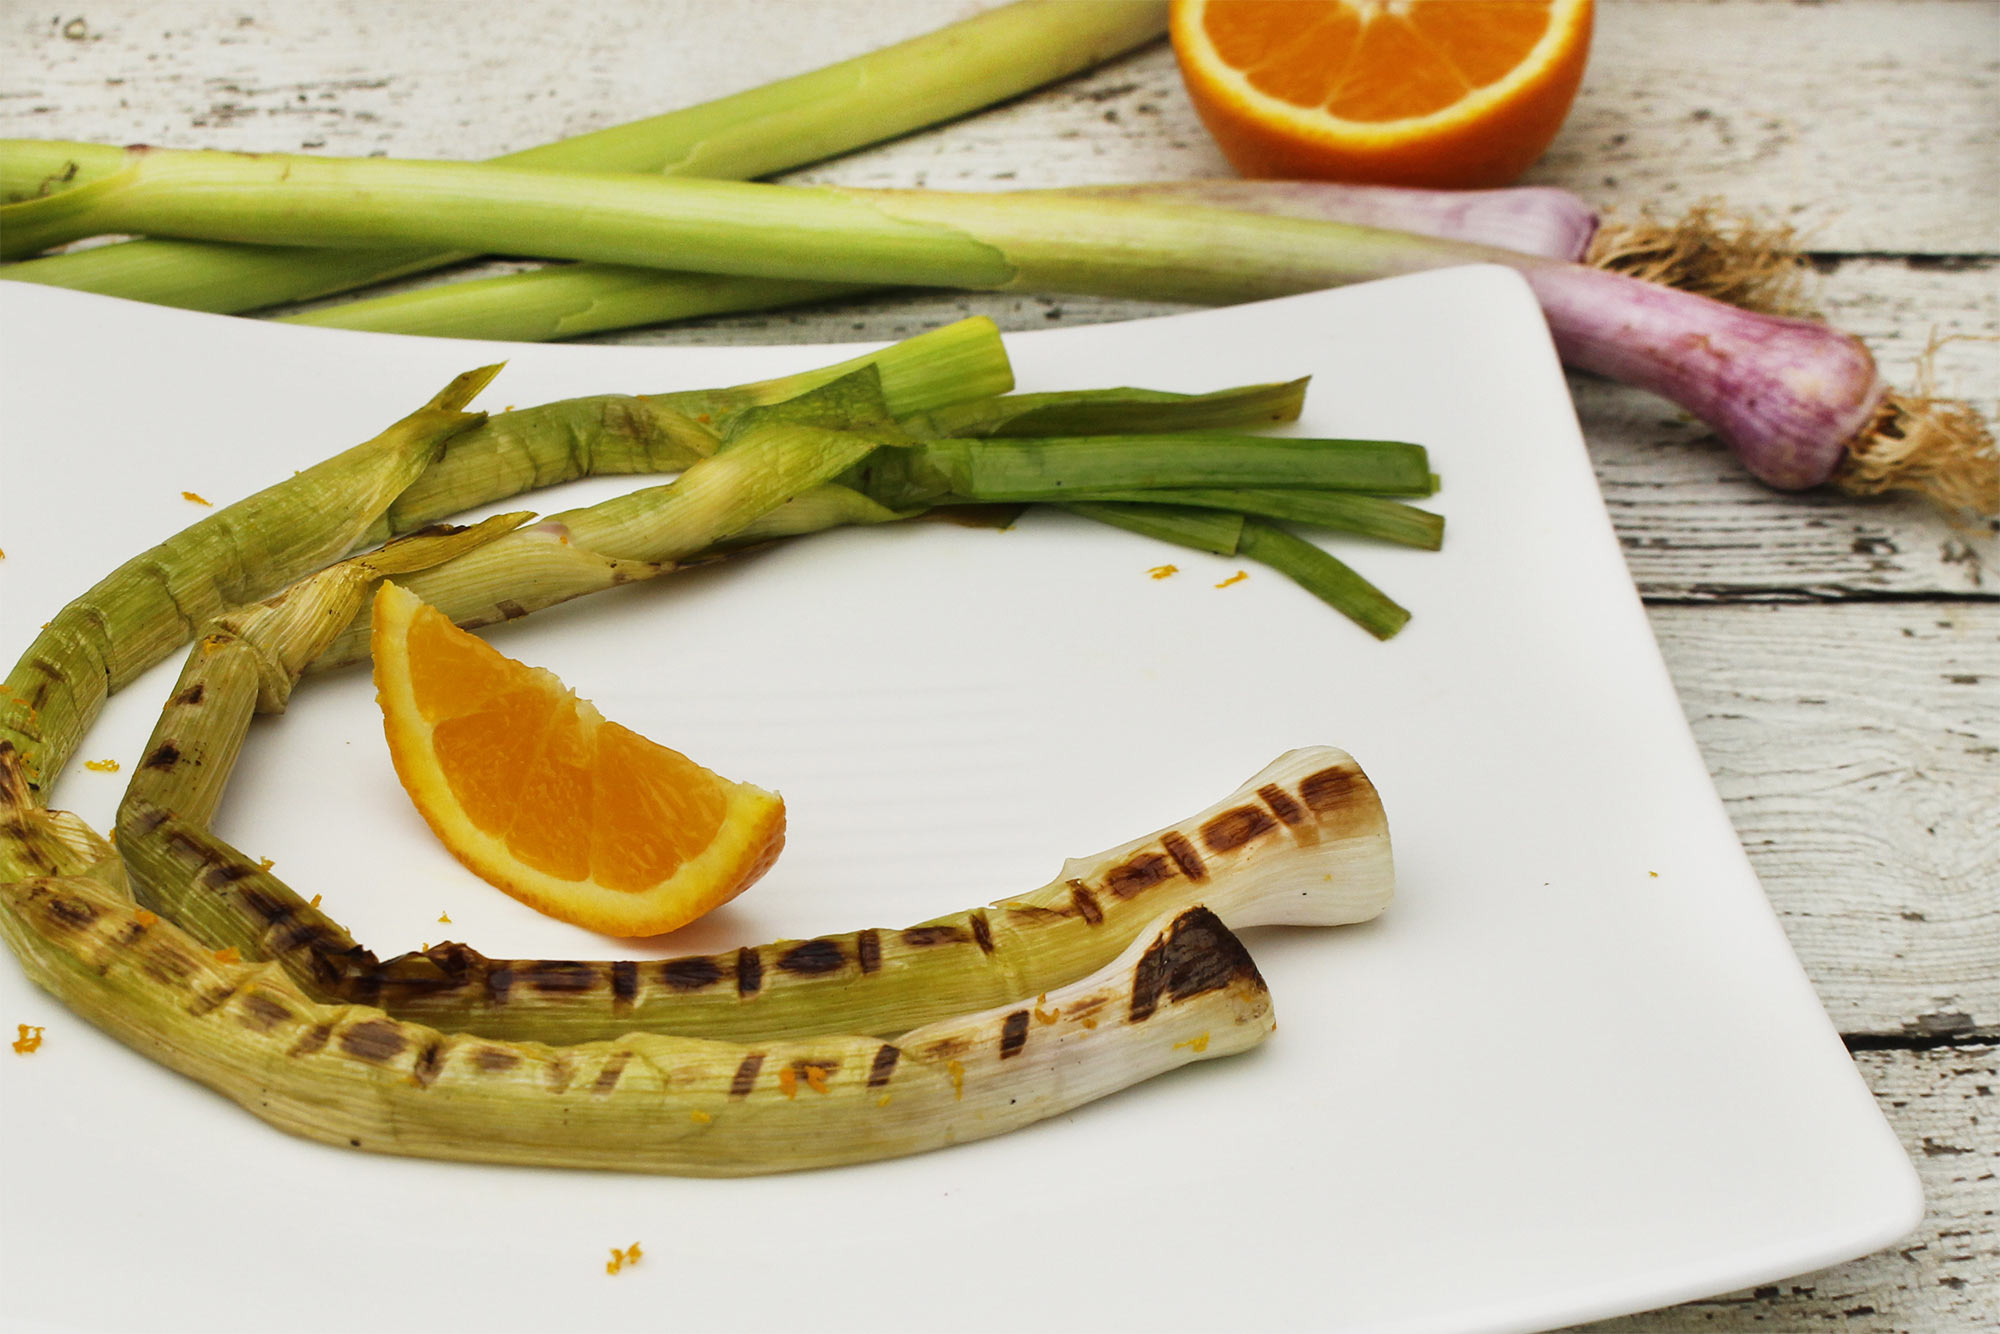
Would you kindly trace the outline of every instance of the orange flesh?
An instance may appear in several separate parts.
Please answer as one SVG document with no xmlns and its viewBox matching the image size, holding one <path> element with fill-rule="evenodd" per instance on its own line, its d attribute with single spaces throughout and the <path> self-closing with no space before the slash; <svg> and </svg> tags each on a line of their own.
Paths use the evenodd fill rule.
<svg viewBox="0 0 2000 1334">
<path fill-rule="evenodd" d="M 1582 76 L 1588 48 L 1593 6 L 1583 0 L 1173 0 L 1173 39 L 1187 89 L 1202 119 L 1236 168 L 1247 175 L 1358 180 L 1450 187 L 1504 185 L 1541 154 L 1562 124 Z"/>
<path fill-rule="evenodd" d="M 1227 5 L 1211 4 L 1203 14 L 1203 26 L 1222 61 L 1243 71 L 1251 85 L 1267 95 L 1303 107 L 1319 107 L 1346 121 L 1377 122 L 1426 115 L 1459 102 L 1469 91 L 1493 83 L 1517 67 L 1547 31 L 1550 20 L 1548 0 L 1408 0 L 1407 6 L 1365 13 L 1340 0 L 1241 0 Z"/>
<path fill-rule="evenodd" d="M 531 867 L 562 879 L 590 879 L 607 888 L 637 891 L 654 887 L 712 841 L 725 813 L 723 796 L 713 775 L 688 759 L 616 723 L 604 722 L 546 672 L 527 685 L 520 682 L 521 667 L 478 638 L 461 632 L 433 608 L 423 607 L 408 630 L 412 688 L 420 714 L 433 725 L 434 749 L 455 798 L 475 826 L 501 836 L 510 851 Z"/>
</svg>

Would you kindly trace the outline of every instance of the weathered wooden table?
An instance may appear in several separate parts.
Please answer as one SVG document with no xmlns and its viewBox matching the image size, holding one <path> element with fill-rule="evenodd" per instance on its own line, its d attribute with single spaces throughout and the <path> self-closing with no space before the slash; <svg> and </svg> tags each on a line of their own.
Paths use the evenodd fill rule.
<svg viewBox="0 0 2000 1334">
<path fill-rule="evenodd" d="M 1605 496 L 1701 749 L 1792 943 L 1923 1177 L 1930 1207 L 1923 1229 L 1892 1250 L 1790 1282 L 1594 1327 L 1600 1330 L 1821 1328 L 1940 1331 L 2000 1324 L 2000 671 L 2000 525 L 1955 526 L 1917 502 L 1778 495 L 1746 479 L 1703 430 L 1648 395 L 1579 375 L 1571 381 Z M 1529 180 L 1566 186 L 1611 209 L 1674 211 L 1712 195 L 1798 227 L 1811 253 L 1828 316 L 1868 341 L 1891 379 L 1907 387 L 1933 338 L 1939 384 L 1996 417 L 2000 363 L 2000 7 L 1991 0 L 1604 0 L 1589 75 L 1570 123 Z M 362 155 L 481 158 L 733 92 L 928 30 L 985 7 L 981 0 L 620 0 L 471 3 L 97 0 L 74 8 L 0 0 L 0 135 Z M 1181 94 L 1171 54 L 1161 45 L 978 118 L 798 173 L 796 179 L 870 185 L 996 188 L 1228 174 Z M 758 342 L 892 338 L 978 311 L 1011 330 L 1127 318 L 1168 308 L 1084 299 L 935 295 L 879 300 L 619 335 L 620 341 Z"/>
</svg>

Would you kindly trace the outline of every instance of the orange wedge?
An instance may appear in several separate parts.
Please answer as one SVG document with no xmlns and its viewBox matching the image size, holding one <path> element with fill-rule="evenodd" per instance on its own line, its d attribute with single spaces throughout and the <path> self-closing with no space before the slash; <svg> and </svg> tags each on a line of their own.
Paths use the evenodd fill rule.
<svg viewBox="0 0 2000 1334">
<path fill-rule="evenodd" d="M 509 659 L 406 590 L 385 581 L 375 598 L 371 631 L 375 681 L 395 771 L 418 809 L 445 846 L 474 873 L 546 915 L 616 936 L 643 936 L 674 930 L 736 896 L 767 871 L 784 845 L 785 811 L 780 796 L 723 777 L 603 716 L 550 672 Z"/>
<path fill-rule="evenodd" d="M 1593 0 L 1171 0 L 1171 38 L 1192 103 L 1231 164 L 1246 176 L 1325 179 L 1430 187 L 1492 187 L 1512 182 L 1545 151 L 1567 115 L 1584 73 L 1593 19 Z"/>
</svg>

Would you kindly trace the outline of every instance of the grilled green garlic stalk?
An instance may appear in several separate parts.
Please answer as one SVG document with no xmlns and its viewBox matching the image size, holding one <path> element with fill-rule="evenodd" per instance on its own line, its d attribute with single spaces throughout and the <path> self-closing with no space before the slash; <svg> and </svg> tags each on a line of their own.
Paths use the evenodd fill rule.
<svg viewBox="0 0 2000 1334">
<path fill-rule="evenodd" d="M 357 1002 L 442 1029 L 524 1041 L 578 1042 L 642 1031 L 742 1041 L 853 1032 L 884 1036 L 1065 985 L 1107 964 L 1158 916 L 1203 902 L 1234 923 L 1351 923 L 1378 915 L 1394 890 L 1389 837 L 1378 794 L 1350 755 L 1327 746 L 1292 751 L 1200 814 L 1094 857 L 1073 860 L 1040 890 L 897 930 L 875 929 L 662 961 L 495 960 L 453 943 L 381 962 L 321 909 L 206 827 L 238 758 L 253 712 L 281 710 L 301 673 L 364 603 L 376 580 L 503 547 L 520 516 L 509 514 L 468 530 L 427 531 L 320 571 L 275 598 L 216 619 L 195 645 L 129 784 L 119 819 L 120 851 L 139 881 L 140 899 L 210 946 L 277 963 L 303 993 L 323 1003 Z"/>
<path fill-rule="evenodd" d="M 501 1038 L 563 1042 L 610 1038 L 638 1030 L 739 1041 L 847 1032 L 886 1035 L 1066 985 L 1107 964 L 1162 915 L 1204 904 L 1233 926 L 1346 924 L 1372 919 L 1386 908 L 1395 886 L 1389 837 L 1378 794 L 1352 757 L 1332 747 L 1292 750 L 1197 816 L 1092 857 L 1072 860 L 1042 889 L 898 930 L 874 929 L 658 961 L 497 960 L 455 943 L 382 961 L 262 866 L 163 803 L 127 800 L 119 844 L 155 905 L 216 943 L 278 964 L 302 991 L 318 999 L 376 1005 L 399 1018 Z"/>
<path fill-rule="evenodd" d="M 351 550 L 380 513 L 439 457 L 451 439 L 483 423 L 487 414 L 462 410 L 501 368 L 496 364 L 459 376 L 426 405 L 380 435 L 218 511 L 120 566 L 55 615 L 9 674 L 0 693 L 0 742 L 12 746 L 36 786 L 45 786 L 58 773 L 110 694 L 188 640 L 204 621 L 245 602 L 263 597 Z M 6 873 L 4 840 L 0 840 L 0 876 Z"/>
<path fill-rule="evenodd" d="M 505 615 L 710 557 L 734 542 L 903 515 L 841 480 L 877 447 L 910 448 L 899 414 L 951 411 L 954 381 L 970 400 L 1007 386 L 991 329 L 964 324 L 912 362 L 895 349 L 786 380 L 658 400 L 576 400 L 536 416 L 463 411 L 495 367 L 466 376 L 379 438 L 220 512 L 122 567 L 56 616 L 0 693 L 0 932 L 33 980 L 111 1034 L 297 1134 L 387 1153 L 724 1176 L 862 1161 L 1004 1132 L 1185 1063 L 1249 1047 L 1271 1030 L 1269 999 L 1249 957 L 1225 924 L 1356 922 L 1379 914 L 1393 889 L 1387 832 L 1372 784 L 1342 751 L 1296 750 L 1196 818 L 1079 862 L 1037 891 L 893 932 L 878 929 L 654 963 L 489 960 L 460 945 L 380 961 L 324 914 L 207 829 L 255 711 L 281 710 L 304 670 L 331 651 L 376 580 L 417 571 L 474 570 L 467 586 Z M 120 812 L 120 849 L 41 798 L 108 693 L 190 636 L 197 641 Z M 463 530 L 428 523 L 453 508 L 581 472 L 680 469 L 681 480 L 523 530 L 512 514 Z M 1022 417 L 1093 411 L 1138 397 L 1156 412 L 1278 416 L 1295 411 L 1296 386 L 1186 399 L 1136 392 L 957 409 L 964 425 L 1001 433 Z M 561 587 L 523 589 L 520 552 L 564 546 Z M 360 557 L 338 557 L 396 532 L 407 536 Z"/>
<path fill-rule="evenodd" d="M 1259 1043 L 1274 1026 L 1268 993 L 1247 952 L 1212 912 L 1189 908 L 1151 927 L 1109 966 L 1048 994 L 924 1025 L 892 1041 L 856 1034 L 734 1042 L 641 1033 L 565 1046 L 448 1033 L 365 1006 L 321 1003 L 305 995 L 275 964 L 232 961 L 87 874 L 25 879 L 0 886 L 0 928 L 36 982 L 118 1039 L 229 1097 L 280 1129 L 323 1142 L 388 1153 L 475 1161 L 718 1176 L 773 1172 L 885 1158 L 995 1135 L 1056 1114 L 1188 1062 L 1229 1054 Z M 18 767 L 0 753 L 0 780 L 18 782 Z"/>
</svg>

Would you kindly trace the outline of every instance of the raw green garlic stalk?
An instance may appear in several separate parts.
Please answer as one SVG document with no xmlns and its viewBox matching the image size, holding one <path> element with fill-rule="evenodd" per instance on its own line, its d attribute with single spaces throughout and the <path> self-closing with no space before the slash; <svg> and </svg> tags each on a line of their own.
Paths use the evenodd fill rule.
<svg viewBox="0 0 2000 1334">
<path fill-rule="evenodd" d="M 1814 321 L 1766 315 L 1598 268 L 1470 243 L 1330 221 L 1119 197 L 790 187 L 609 172 L 547 172 L 493 164 L 210 154 L 137 149 L 115 170 L 42 197 L 0 207 L 4 253 L 17 256 L 98 233 L 141 232 L 243 242 L 391 247 L 425 241 L 496 252 L 778 280 L 1091 294 L 1204 303 L 1241 302 L 1474 262 L 1509 266 L 1522 275 L 1537 297 L 1565 363 L 1668 397 L 1714 428 L 1753 476 L 1791 490 L 1836 482 L 1857 492 L 1916 489 L 1949 508 L 1984 514 L 2000 510 L 2000 455 L 1976 413 L 1928 395 L 1892 393 L 1861 341 Z M 0 143 L 0 157 L 88 151 L 90 147 Z"/>
<path fill-rule="evenodd" d="M 506 155 L 498 161 L 536 169 L 619 171 L 745 179 L 795 168 L 967 114 L 1102 63 L 1163 36 L 1167 20 L 1162 0 L 1021 0 L 882 50 L 722 99 Z M 199 310 L 238 312 L 326 295 L 474 257 L 448 247 L 416 246 L 388 252 L 241 247 L 147 238 L 51 258 L 11 277 Z M 656 274 L 570 272 L 559 275 L 564 292 L 509 337 L 548 338 L 605 326 L 602 320 L 664 319 L 830 296 L 843 290 L 826 284 L 774 284 L 687 277 L 660 290 Z M 118 149 L 90 149 L 80 153 L 32 152 L 0 157 L 0 200 L 15 201 L 85 184 L 118 168 Z M 519 289 L 552 286 L 546 278 L 497 287 L 498 301 L 459 314 L 469 333 L 495 314 L 519 305 Z"/>
</svg>

